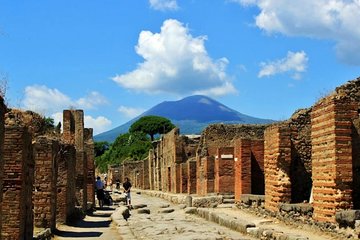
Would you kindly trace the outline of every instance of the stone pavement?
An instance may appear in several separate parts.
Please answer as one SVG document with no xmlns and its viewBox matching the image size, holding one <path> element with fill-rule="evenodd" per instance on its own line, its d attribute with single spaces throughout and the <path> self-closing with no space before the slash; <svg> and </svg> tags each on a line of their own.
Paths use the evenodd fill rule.
<svg viewBox="0 0 360 240">
<path fill-rule="evenodd" d="M 267 216 L 258 216 L 237 208 L 233 205 L 229 204 L 221 204 L 216 207 L 202 208 L 198 207 L 186 208 L 182 210 L 210 221 L 207 223 L 213 222 L 244 234 L 249 237 L 253 237 L 257 239 L 269 239 L 292 240 L 303 240 L 307 239 L 311 240 L 354 239 L 356 238 L 345 238 L 344 236 L 336 235 L 332 235 L 306 225 L 287 225 L 275 218 L 271 218 Z M 141 190 L 142 195 L 160 196 L 173 202 L 180 204 L 180 205 L 186 203 L 186 195 L 157 192 L 158 191 Z M 193 202 L 201 202 L 201 198 L 193 197 Z M 217 201 L 216 196 L 213 201 Z"/>
<path fill-rule="evenodd" d="M 77 221 L 77 222 L 70 226 L 66 225 L 61 225 L 57 226 L 57 230 L 54 235 L 55 240 L 87 239 L 118 240 L 122 240 L 121 236 L 117 233 L 116 229 L 112 226 L 110 215 L 115 211 L 115 207 L 105 207 L 101 210 L 96 210 L 91 216 L 87 215 L 85 219 Z"/>
<path fill-rule="evenodd" d="M 155 239 L 160 240 L 164 239 L 185 240 L 189 239 L 218 240 L 222 239 L 227 240 L 233 239 L 240 240 L 253 240 L 254 238 L 229 229 L 225 227 L 205 220 L 195 215 L 186 213 L 184 204 L 176 205 L 163 199 L 149 196 L 145 194 L 138 194 L 132 193 L 133 203 L 134 208 L 131 212 L 131 215 L 128 221 L 124 220 L 122 213 L 126 208 L 125 206 L 121 205 L 112 216 L 114 223 L 117 227 L 119 233 L 124 240 L 139 239 Z"/>
</svg>

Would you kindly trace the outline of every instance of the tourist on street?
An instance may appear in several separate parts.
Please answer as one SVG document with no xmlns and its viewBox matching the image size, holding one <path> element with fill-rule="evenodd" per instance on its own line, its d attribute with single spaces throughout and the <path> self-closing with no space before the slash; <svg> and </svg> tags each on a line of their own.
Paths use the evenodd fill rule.
<svg viewBox="0 0 360 240">
<path fill-rule="evenodd" d="M 131 208 L 131 197 L 130 192 L 131 186 L 132 188 L 131 182 L 130 182 L 128 177 L 125 177 L 125 182 L 123 184 L 124 191 L 126 199 L 127 206 L 130 208 Z"/>
<path fill-rule="evenodd" d="M 96 182 L 95 182 L 97 198 L 99 202 L 99 207 L 102 208 L 103 208 L 104 198 L 104 184 L 100 177 L 98 175 Z"/>
</svg>

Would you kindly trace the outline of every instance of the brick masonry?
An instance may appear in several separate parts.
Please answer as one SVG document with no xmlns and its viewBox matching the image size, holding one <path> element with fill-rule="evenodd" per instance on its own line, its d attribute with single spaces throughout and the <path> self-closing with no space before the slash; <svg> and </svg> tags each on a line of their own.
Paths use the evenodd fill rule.
<svg viewBox="0 0 360 240">
<path fill-rule="evenodd" d="M 33 227 L 32 196 L 32 190 L 34 179 L 34 162 L 32 152 L 31 136 L 26 127 L 13 125 L 13 126 L 5 126 L 4 155 L 4 171 L 3 186 L 2 219 L 2 239 L 32 239 L 33 233 Z"/>
<path fill-rule="evenodd" d="M 33 152 L 35 163 L 35 177 L 33 198 L 34 210 L 34 226 L 40 228 L 49 228 L 55 231 L 56 221 L 57 185 L 58 163 L 58 156 L 60 149 L 59 142 L 43 136 L 44 137 L 37 137 L 33 145 Z"/>
<path fill-rule="evenodd" d="M 291 163 L 291 152 L 290 129 L 285 125 L 278 124 L 269 127 L 265 130 L 264 137 L 264 157 L 265 179 L 265 208 L 272 211 L 278 211 L 278 203 L 290 203 L 291 199 L 290 165 Z"/>
<path fill-rule="evenodd" d="M 312 161 L 313 194 L 314 220 L 321 221 L 335 222 L 335 215 L 336 211 L 344 209 L 351 209 L 353 206 L 352 192 L 353 184 L 352 151 L 352 120 L 357 118 L 357 111 L 358 107 L 356 103 L 345 99 L 338 99 L 331 96 L 324 99 L 314 106 L 312 114 Z"/>
<path fill-rule="evenodd" d="M 215 172 L 215 179 L 214 189 L 215 193 L 226 194 L 233 194 L 235 189 L 235 184 L 234 157 L 234 148 L 232 147 L 221 147 L 223 148 L 218 148 L 217 154 L 215 160 L 215 166 L 214 164 L 215 169 L 214 174 Z"/>
<path fill-rule="evenodd" d="M 4 104 L 3 98 L 1 96 L 0 99 L 0 213 L 2 213 L 2 206 L 3 198 L 2 200 L 3 190 L 3 184 L 4 164 L 4 153 L 3 155 L 4 149 L 4 131 L 5 133 L 4 124 L 4 117 L 6 109 L 6 107 Z M 0 238 L 1 240 L 2 224 L 2 214 L 0 214 Z"/>
<path fill-rule="evenodd" d="M 187 179 L 188 183 L 187 184 L 188 189 L 187 192 L 189 194 L 195 194 L 196 192 L 196 165 L 197 167 L 196 162 L 195 160 L 188 160 L 186 164 L 188 176 Z"/>
<path fill-rule="evenodd" d="M 91 128 L 85 128 L 84 131 L 84 148 L 86 155 L 86 166 L 87 172 L 86 176 L 87 194 L 87 201 L 93 205 L 94 207 L 95 205 L 95 155 L 94 148 L 93 133 L 93 129 Z"/>
<path fill-rule="evenodd" d="M 75 181 L 75 177 L 76 169 L 75 171 L 76 159 L 76 150 L 74 145 L 68 144 L 62 144 L 58 160 L 58 168 L 57 191 L 57 212 L 56 221 L 59 223 L 65 223 L 69 222 L 70 218 L 75 212 L 76 196 L 75 194 L 76 190 Z"/>
<path fill-rule="evenodd" d="M 87 177 L 88 173 L 87 166 L 87 158 L 84 143 L 84 115 L 83 110 L 63 110 L 63 139 L 65 143 L 70 144 L 74 144 L 76 149 L 76 192 L 77 204 L 82 207 L 83 211 L 87 209 Z"/>
</svg>

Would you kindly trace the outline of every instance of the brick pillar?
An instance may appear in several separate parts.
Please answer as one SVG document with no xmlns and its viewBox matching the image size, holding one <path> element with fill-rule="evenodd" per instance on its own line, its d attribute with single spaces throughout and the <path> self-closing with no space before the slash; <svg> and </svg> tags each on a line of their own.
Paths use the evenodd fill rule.
<svg viewBox="0 0 360 240">
<path fill-rule="evenodd" d="M 180 193 L 181 176 L 180 174 L 182 165 L 178 163 L 176 163 L 175 166 L 175 187 L 174 192 L 176 193 Z"/>
<path fill-rule="evenodd" d="M 60 148 L 58 142 L 48 138 L 44 137 L 38 137 L 35 142 L 33 147 L 34 149 L 35 171 L 35 179 L 33 196 L 34 212 L 34 223 L 35 227 L 44 228 L 49 228 L 55 231 L 56 223 L 56 217 L 57 185 L 57 176 L 58 172 L 57 165 L 58 161 L 57 159 Z"/>
<path fill-rule="evenodd" d="M 251 193 L 253 194 L 264 195 L 265 193 L 265 189 L 264 168 L 264 141 L 263 139 L 253 140 L 255 139 L 251 140 Z"/>
<path fill-rule="evenodd" d="M 335 222 L 335 215 L 336 211 L 346 209 L 351 209 L 353 205 L 352 196 L 353 171 L 352 166 L 352 121 L 357 115 L 357 105 L 343 99 L 339 100 L 335 99 L 327 98 L 314 106 L 311 116 L 312 156 L 313 199 L 314 214 L 313 216 L 315 220 L 327 222 Z"/>
<path fill-rule="evenodd" d="M 87 165 L 86 154 L 84 146 L 84 115 L 83 110 L 63 110 L 63 138 L 66 143 L 70 144 L 74 144 L 76 149 L 76 197 L 78 203 L 84 211 L 87 210 L 87 174 L 88 176 Z"/>
<path fill-rule="evenodd" d="M 291 188 L 290 175 L 291 152 L 290 129 L 287 125 L 274 125 L 267 128 L 264 133 L 265 142 L 264 144 L 264 148 L 265 186 L 265 208 L 272 211 L 278 211 L 278 203 L 291 202 Z"/>
<path fill-rule="evenodd" d="M 204 190 L 203 191 L 204 195 L 206 195 L 210 193 L 214 193 L 215 191 L 215 161 L 214 157 L 208 157 L 210 156 L 203 158 L 204 173 L 204 187 L 203 185 Z"/>
<path fill-rule="evenodd" d="M 0 213 L 2 213 L 2 206 L 3 198 L 2 200 L 3 190 L 3 183 L 4 165 L 4 158 L 3 160 L 4 152 L 4 117 L 6 106 L 4 105 L 2 97 L 0 97 Z M 2 224 L 2 214 L 0 214 L 0 238 L 1 240 Z"/>
<path fill-rule="evenodd" d="M 142 188 L 145 189 L 150 189 L 150 178 L 149 171 L 150 173 L 149 166 L 149 159 L 145 159 L 143 162 L 143 181 Z"/>
<path fill-rule="evenodd" d="M 203 191 L 204 189 L 204 167 L 202 163 L 202 158 L 199 156 L 197 156 L 196 159 L 196 194 L 199 195 L 204 195 Z"/>
<path fill-rule="evenodd" d="M 76 196 L 75 195 L 75 179 L 76 151 L 74 145 L 68 144 L 63 144 L 61 148 L 60 154 L 58 160 L 58 169 L 57 192 L 57 214 L 56 221 L 63 224 L 68 222 L 70 216 L 74 213 L 75 209 Z"/>
<path fill-rule="evenodd" d="M 91 128 L 85 128 L 84 131 L 84 144 L 86 155 L 87 173 L 86 177 L 87 191 L 87 200 L 94 208 L 95 206 L 95 155 L 94 148 L 93 133 L 93 129 Z"/>
<path fill-rule="evenodd" d="M 234 193 L 235 182 L 234 178 L 235 174 L 234 167 L 234 148 L 232 147 L 221 147 L 223 148 L 218 148 L 215 163 L 215 189 L 214 189 L 216 193 L 224 194 L 225 193 Z"/>
<path fill-rule="evenodd" d="M 188 168 L 187 163 L 183 163 L 181 164 L 180 175 L 180 193 L 187 193 L 188 189 Z"/>
<path fill-rule="evenodd" d="M 240 139 L 235 142 L 235 196 L 235 200 L 239 201 L 242 194 L 251 194 L 251 140 L 247 139 Z"/>
<path fill-rule="evenodd" d="M 2 239 L 32 239 L 33 233 L 32 190 L 34 178 L 34 161 L 32 155 L 32 151 L 31 136 L 26 127 L 14 126 L 6 126 L 5 129 L 4 152 L 4 165 L 3 194 L 2 216 Z"/>
<path fill-rule="evenodd" d="M 195 194 L 197 191 L 197 162 L 195 161 L 188 161 L 187 164 L 187 170 L 188 176 L 187 180 L 188 180 L 187 186 L 188 188 L 187 193 L 190 194 Z"/>
</svg>

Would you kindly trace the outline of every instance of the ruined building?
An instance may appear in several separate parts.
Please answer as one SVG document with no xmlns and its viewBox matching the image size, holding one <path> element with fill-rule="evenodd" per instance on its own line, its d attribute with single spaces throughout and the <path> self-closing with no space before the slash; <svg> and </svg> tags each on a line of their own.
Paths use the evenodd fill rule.
<svg viewBox="0 0 360 240">
<path fill-rule="evenodd" d="M 124 163 L 120 168 L 121 175 L 135 177 L 134 172 L 142 177 L 142 185 L 136 185 L 142 188 L 169 192 L 202 195 L 217 194 L 221 195 L 234 194 L 237 202 L 241 203 L 244 196 L 258 196 L 259 201 L 264 201 L 264 209 L 271 213 L 282 214 L 283 206 L 287 204 L 299 204 L 310 211 L 304 218 L 317 222 L 335 223 L 343 211 L 349 211 L 360 208 L 360 154 L 359 145 L 360 121 L 359 117 L 360 107 L 360 77 L 339 87 L 332 93 L 316 102 L 312 107 L 296 111 L 288 120 L 274 123 L 269 125 L 231 125 L 217 124 L 208 126 L 197 140 L 189 139 L 179 134 L 179 129 L 175 129 L 154 142 L 146 164 L 136 163 Z"/>
</svg>

